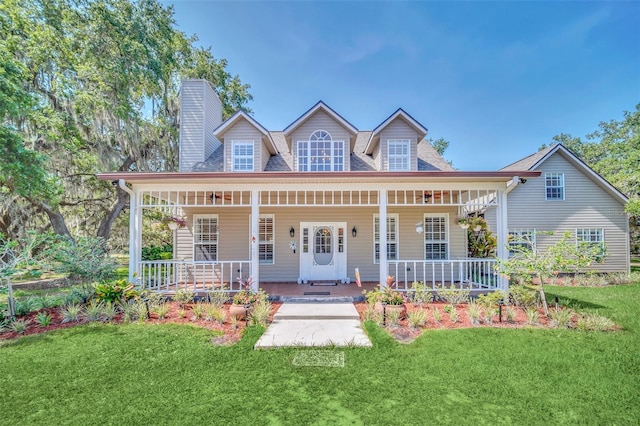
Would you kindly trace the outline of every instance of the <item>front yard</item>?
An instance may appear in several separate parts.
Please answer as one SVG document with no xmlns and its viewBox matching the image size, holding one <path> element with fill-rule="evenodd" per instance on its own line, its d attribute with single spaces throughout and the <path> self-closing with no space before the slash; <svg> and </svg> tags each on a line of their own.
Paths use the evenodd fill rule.
<svg viewBox="0 0 640 426">
<path fill-rule="evenodd" d="M 301 349 L 258 351 L 252 349 L 262 330 L 250 326 L 240 342 L 230 347 L 210 344 L 217 332 L 188 325 L 162 325 L 142 324 L 114 325 L 97 323 L 0 342 L 0 411 L 3 424 L 17 424 L 83 424 L 343 424 L 557 424 L 578 423 L 607 424 L 634 424 L 640 416 L 638 401 L 640 373 L 640 320 L 637 315 L 640 304 L 640 284 L 597 288 L 548 287 L 549 298 L 557 295 L 578 310 L 593 310 L 614 320 L 624 330 L 612 332 L 583 332 L 578 330 L 477 328 L 450 330 L 428 330 L 410 345 L 400 344 L 372 322 L 365 323 L 375 348 L 323 349 L 344 355 L 344 367 L 303 367 L 292 362 Z"/>
</svg>

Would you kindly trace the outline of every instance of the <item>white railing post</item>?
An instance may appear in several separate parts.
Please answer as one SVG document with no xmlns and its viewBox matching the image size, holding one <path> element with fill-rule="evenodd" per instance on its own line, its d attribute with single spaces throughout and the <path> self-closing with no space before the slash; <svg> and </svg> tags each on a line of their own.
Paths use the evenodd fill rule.
<svg viewBox="0 0 640 426">
<path fill-rule="evenodd" d="M 387 189 L 380 189 L 378 198 L 379 204 L 379 282 L 382 284 L 386 284 L 388 275 L 387 252 Z"/>
<path fill-rule="evenodd" d="M 504 190 L 499 190 L 497 193 L 497 200 L 498 204 L 496 213 L 497 237 L 497 255 L 498 259 L 508 259 L 508 231 L 507 208 L 507 196 Z M 508 291 L 508 280 L 500 274 L 497 278 L 497 287 L 504 291 Z"/>
<path fill-rule="evenodd" d="M 250 239 L 251 253 L 251 266 L 250 275 L 253 279 L 252 284 L 252 289 L 257 291 L 259 288 L 259 255 L 258 251 L 259 245 L 259 190 L 251 190 L 251 235 Z"/>
</svg>

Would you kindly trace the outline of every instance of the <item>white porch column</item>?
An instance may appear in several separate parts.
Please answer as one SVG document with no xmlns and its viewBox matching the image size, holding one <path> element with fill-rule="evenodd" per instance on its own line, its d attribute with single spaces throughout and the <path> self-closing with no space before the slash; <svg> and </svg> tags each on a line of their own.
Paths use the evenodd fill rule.
<svg viewBox="0 0 640 426">
<path fill-rule="evenodd" d="M 379 281 L 381 284 L 386 282 L 388 274 L 387 255 L 387 190 L 382 188 L 379 192 L 379 269 Z"/>
<path fill-rule="evenodd" d="M 497 257 L 500 259 L 507 259 L 509 254 L 508 251 L 508 232 L 507 209 L 507 193 L 503 190 L 498 190 L 497 197 L 498 205 L 496 213 L 497 249 Z M 498 278 L 498 287 L 504 291 L 508 290 L 508 281 L 505 276 L 499 275 Z"/>
<path fill-rule="evenodd" d="M 251 219 L 250 248 L 251 267 L 252 289 L 256 291 L 259 289 L 259 255 L 258 251 L 259 243 L 259 190 L 251 190 Z"/>
<path fill-rule="evenodd" d="M 129 282 L 137 284 L 136 277 L 139 277 L 139 263 L 141 259 L 142 217 L 141 207 L 139 207 L 139 190 L 135 190 L 129 193 L 130 222 L 129 231 L 129 246 L 130 250 L 129 255 Z"/>
</svg>

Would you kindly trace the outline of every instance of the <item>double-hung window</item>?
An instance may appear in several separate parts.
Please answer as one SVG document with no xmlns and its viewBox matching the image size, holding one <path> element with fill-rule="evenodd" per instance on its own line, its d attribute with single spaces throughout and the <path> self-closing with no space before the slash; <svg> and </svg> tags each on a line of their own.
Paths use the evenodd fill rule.
<svg viewBox="0 0 640 426">
<path fill-rule="evenodd" d="M 425 258 L 427 260 L 439 260 L 448 259 L 449 244 L 448 233 L 448 215 L 432 214 L 425 214 L 424 219 L 424 236 Z"/>
<path fill-rule="evenodd" d="M 390 139 L 387 146 L 388 160 L 388 171 L 406 171 L 410 170 L 410 141 L 403 139 Z"/>
<path fill-rule="evenodd" d="M 193 234 L 194 242 L 194 260 L 199 261 L 218 261 L 218 244 L 219 238 L 218 219 L 218 215 L 196 215 L 194 218 L 194 230 Z"/>
<path fill-rule="evenodd" d="M 274 215 L 260 215 L 259 222 L 259 262 L 262 264 L 274 264 Z"/>
<path fill-rule="evenodd" d="M 234 172 L 239 172 L 254 171 L 254 141 L 232 141 L 232 163 Z"/>
<path fill-rule="evenodd" d="M 387 260 L 398 260 L 398 214 L 387 214 Z M 380 228 L 379 215 L 374 215 L 374 263 L 379 263 L 380 257 Z"/>
<path fill-rule="evenodd" d="M 528 252 L 535 252 L 536 237 L 536 233 L 535 229 L 514 229 L 509 231 L 508 243 L 509 249 L 509 257 L 513 256 L 519 253 Z"/>
<path fill-rule="evenodd" d="M 564 173 L 545 173 L 545 193 L 547 201 L 561 201 L 565 199 L 565 194 Z"/>
<path fill-rule="evenodd" d="M 586 248 L 594 250 L 597 260 L 601 260 L 605 254 L 604 229 L 602 228 L 583 228 L 576 230 L 576 244 L 580 245 L 584 245 Z"/>
<path fill-rule="evenodd" d="M 298 171 L 344 171 L 344 141 L 334 141 L 329 133 L 322 130 L 318 130 L 311 135 L 308 141 L 298 141 L 297 146 Z"/>
</svg>

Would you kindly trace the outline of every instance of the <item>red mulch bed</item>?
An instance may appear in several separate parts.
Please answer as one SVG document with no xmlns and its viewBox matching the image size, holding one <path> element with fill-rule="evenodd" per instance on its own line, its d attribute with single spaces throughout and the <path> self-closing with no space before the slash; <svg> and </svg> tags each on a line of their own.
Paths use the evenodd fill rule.
<svg viewBox="0 0 640 426">
<path fill-rule="evenodd" d="M 516 318 L 511 322 L 506 322 L 506 312 L 507 306 L 503 307 L 503 322 L 499 321 L 498 315 L 494 315 L 491 324 L 486 324 L 483 317 L 480 325 L 473 325 L 468 314 L 468 305 L 460 305 L 456 307 L 458 319 L 455 323 L 451 322 L 449 314 L 444 311 L 445 303 L 432 303 L 422 306 L 418 306 L 406 303 L 407 313 L 421 308 L 428 312 L 426 324 L 419 328 L 412 328 L 405 316 L 397 325 L 385 327 L 392 336 L 402 342 L 411 342 L 427 329 L 452 329 L 477 327 L 514 328 L 533 327 L 527 324 L 527 316 L 522 308 L 514 307 L 516 311 Z M 228 305 L 223 306 L 226 312 L 226 320 L 222 325 L 216 321 L 208 321 L 203 318 L 196 318 L 191 310 L 192 304 L 183 307 L 177 302 L 167 302 L 170 308 L 165 318 L 160 320 L 153 312 L 150 319 L 144 322 L 151 324 L 189 324 L 208 329 L 223 332 L 220 336 L 211 340 L 213 344 L 232 344 L 239 341 L 247 324 L 245 320 L 238 320 L 234 327 L 229 320 Z M 25 332 L 19 334 L 15 332 L 6 330 L 0 334 L 0 340 L 8 340 L 24 335 L 36 334 L 88 323 L 86 319 L 79 322 L 62 323 L 62 318 L 59 312 L 59 308 L 48 308 L 40 311 L 36 311 L 18 318 L 28 320 L 29 324 Z M 44 327 L 39 326 L 35 320 L 37 313 L 42 311 L 48 312 L 52 318 L 51 325 Z M 550 320 L 544 316 L 542 309 L 539 309 L 539 321 L 534 327 L 550 327 Z M 355 303 L 356 308 L 362 321 L 365 317 L 367 303 Z M 278 302 L 273 302 L 269 322 L 273 321 L 273 316 L 282 304 Z M 435 321 L 433 315 L 433 309 L 440 311 L 441 321 Z M 123 323 L 122 314 L 120 314 L 110 323 Z M 185 309 L 186 313 L 182 318 L 178 312 Z"/>
<path fill-rule="evenodd" d="M 169 307 L 169 311 L 164 319 L 159 319 L 156 314 L 151 313 L 151 318 L 143 322 L 150 324 L 190 324 L 199 327 L 222 332 L 220 336 L 212 339 L 212 343 L 217 344 L 232 344 L 240 340 L 243 332 L 247 325 L 246 320 L 237 320 L 235 329 L 229 320 L 228 305 L 224 306 L 226 319 L 222 325 L 216 321 L 208 321 L 203 318 L 195 318 L 191 308 L 194 304 L 189 304 L 183 307 L 177 302 L 171 301 L 167 303 Z M 26 331 L 22 333 L 18 333 L 6 330 L 0 333 L 0 340 L 6 340 L 15 338 L 21 336 L 43 333 L 54 330 L 72 327 L 82 324 L 88 324 L 87 320 L 83 319 L 79 322 L 72 322 L 62 323 L 62 317 L 59 312 L 59 308 L 47 308 L 16 318 L 19 320 L 28 320 L 28 325 Z M 49 312 L 52 318 L 51 325 L 44 327 L 39 326 L 35 319 L 38 312 Z M 281 303 L 273 302 L 270 316 L 268 321 L 271 322 L 275 313 L 279 308 Z M 123 323 L 122 314 L 118 314 L 110 323 Z M 179 313 L 183 308 L 186 313 L 185 317 L 181 317 Z"/>
</svg>

